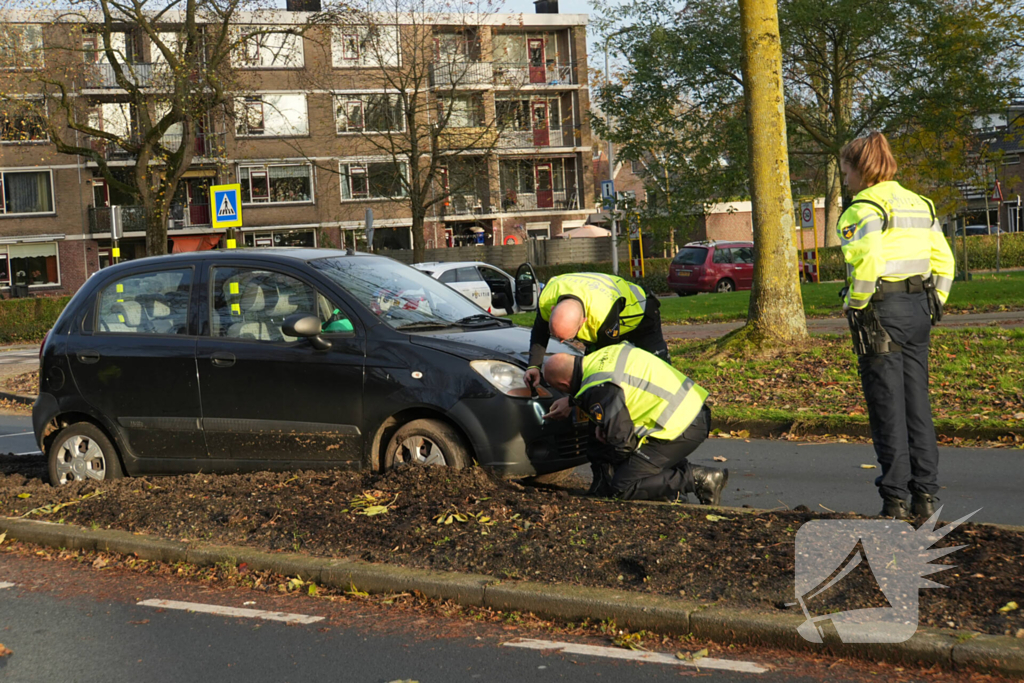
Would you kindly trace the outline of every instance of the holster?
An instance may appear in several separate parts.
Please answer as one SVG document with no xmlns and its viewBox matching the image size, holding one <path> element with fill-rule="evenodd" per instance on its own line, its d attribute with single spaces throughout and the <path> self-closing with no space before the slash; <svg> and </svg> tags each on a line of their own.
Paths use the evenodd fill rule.
<svg viewBox="0 0 1024 683">
<path fill-rule="evenodd" d="M 851 332 L 855 354 L 861 356 L 879 356 L 903 351 L 901 346 L 894 342 L 891 337 L 882 325 L 873 307 L 869 305 L 865 310 L 847 309 L 847 317 Z"/>
<path fill-rule="evenodd" d="M 935 285 L 934 277 L 930 277 L 922 282 L 927 296 L 931 323 L 934 327 L 941 321 L 943 315 L 942 304 Z"/>
</svg>

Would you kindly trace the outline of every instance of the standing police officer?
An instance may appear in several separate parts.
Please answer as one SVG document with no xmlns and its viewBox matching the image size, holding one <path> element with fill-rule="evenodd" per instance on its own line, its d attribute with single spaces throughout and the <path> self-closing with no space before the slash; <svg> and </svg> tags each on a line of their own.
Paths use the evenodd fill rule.
<svg viewBox="0 0 1024 683">
<path fill-rule="evenodd" d="M 532 387 L 540 381 L 540 369 L 551 335 L 560 341 L 576 339 L 588 345 L 588 351 L 627 341 L 667 361 L 671 359 L 662 333 L 659 301 L 656 296 L 650 296 L 639 286 L 616 276 L 602 273 L 572 273 L 551 278 L 542 291 L 538 304 L 538 312 L 531 333 L 529 366 L 524 377 L 526 384 Z M 553 403 L 547 417 L 562 419 L 570 414 L 568 398 L 563 398 Z"/>
<path fill-rule="evenodd" d="M 949 295 L 956 263 L 936 217 L 933 203 L 892 180 L 898 168 L 886 138 L 878 131 L 848 143 L 839 155 L 846 185 L 856 195 L 837 223 L 848 274 L 844 307 L 850 319 L 875 450 L 883 473 L 875 480 L 883 500 L 882 517 L 901 519 L 908 515 L 906 497 L 913 497 L 909 512 L 915 516 L 930 516 L 934 511 L 938 466 L 938 453 L 928 394 L 928 354 L 931 326 L 941 318 L 941 307 Z"/>
<path fill-rule="evenodd" d="M 597 438 L 604 444 L 598 464 L 613 470 L 603 483 L 609 488 L 594 493 L 616 495 L 626 499 L 675 499 L 679 494 L 694 493 L 703 504 L 719 504 L 721 493 L 728 480 L 728 471 L 689 465 L 686 458 L 707 438 L 710 427 L 710 409 L 704 404 L 708 393 L 680 372 L 652 354 L 627 343 L 603 348 L 582 358 L 563 353 L 550 356 L 544 364 L 544 377 L 551 386 L 574 396 L 573 400 L 597 426 Z"/>
</svg>

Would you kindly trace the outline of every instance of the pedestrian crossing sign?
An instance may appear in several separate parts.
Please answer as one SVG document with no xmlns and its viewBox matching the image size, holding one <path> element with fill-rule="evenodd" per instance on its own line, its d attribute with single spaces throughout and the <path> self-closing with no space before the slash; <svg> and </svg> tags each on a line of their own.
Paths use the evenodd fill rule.
<svg viewBox="0 0 1024 683">
<path fill-rule="evenodd" d="M 240 227 L 242 223 L 240 200 L 240 184 L 210 186 L 210 195 L 212 228 L 219 229 L 233 227 Z"/>
</svg>

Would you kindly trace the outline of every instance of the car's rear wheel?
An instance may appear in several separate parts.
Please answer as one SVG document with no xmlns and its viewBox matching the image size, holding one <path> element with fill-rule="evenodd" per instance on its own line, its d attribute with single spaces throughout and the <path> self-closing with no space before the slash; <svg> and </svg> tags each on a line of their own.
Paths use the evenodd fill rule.
<svg viewBox="0 0 1024 683">
<path fill-rule="evenodd" d="M 431 466 L 445 466 L 457 469 L 467 467 L 473 462 L 462 436 L 453 428 L 442 421 L 430 419 L 418 419 L 405 424 L 396 431 L 390 440 L 385 455 L 384 467 L 388 469 L 404 465 Z"/>
<path fill-rule="evenodd" d="M 48 466 L 50 482 L 55 486 L 61 486 L 72 481 L 91 480 L 99 481 L 123 478 L 123 473 L 114 447 L 102 430 L 90 423 L 83 422 L 70 425 L 61 430 L 52 441 L 48 455 Z"/>
<path fill-rule="evenodd" d="M 726 293 L 735 291 L 735 285 L 733 281 L 727 278 L 719 281 L 716 286 L 716 293 Z"/>
</svg>

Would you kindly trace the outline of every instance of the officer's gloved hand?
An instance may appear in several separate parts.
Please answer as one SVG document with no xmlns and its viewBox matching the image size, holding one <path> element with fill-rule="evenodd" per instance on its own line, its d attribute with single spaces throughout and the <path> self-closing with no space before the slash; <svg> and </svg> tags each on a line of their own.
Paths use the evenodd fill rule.
<svg viewBox="0 0 1024 683">
<path fill-rule="evenodd" d="M 838 296 L 845 301 L 849 290 L 849 286 L 844 286 L 839 292 Z"/>
</svg>

